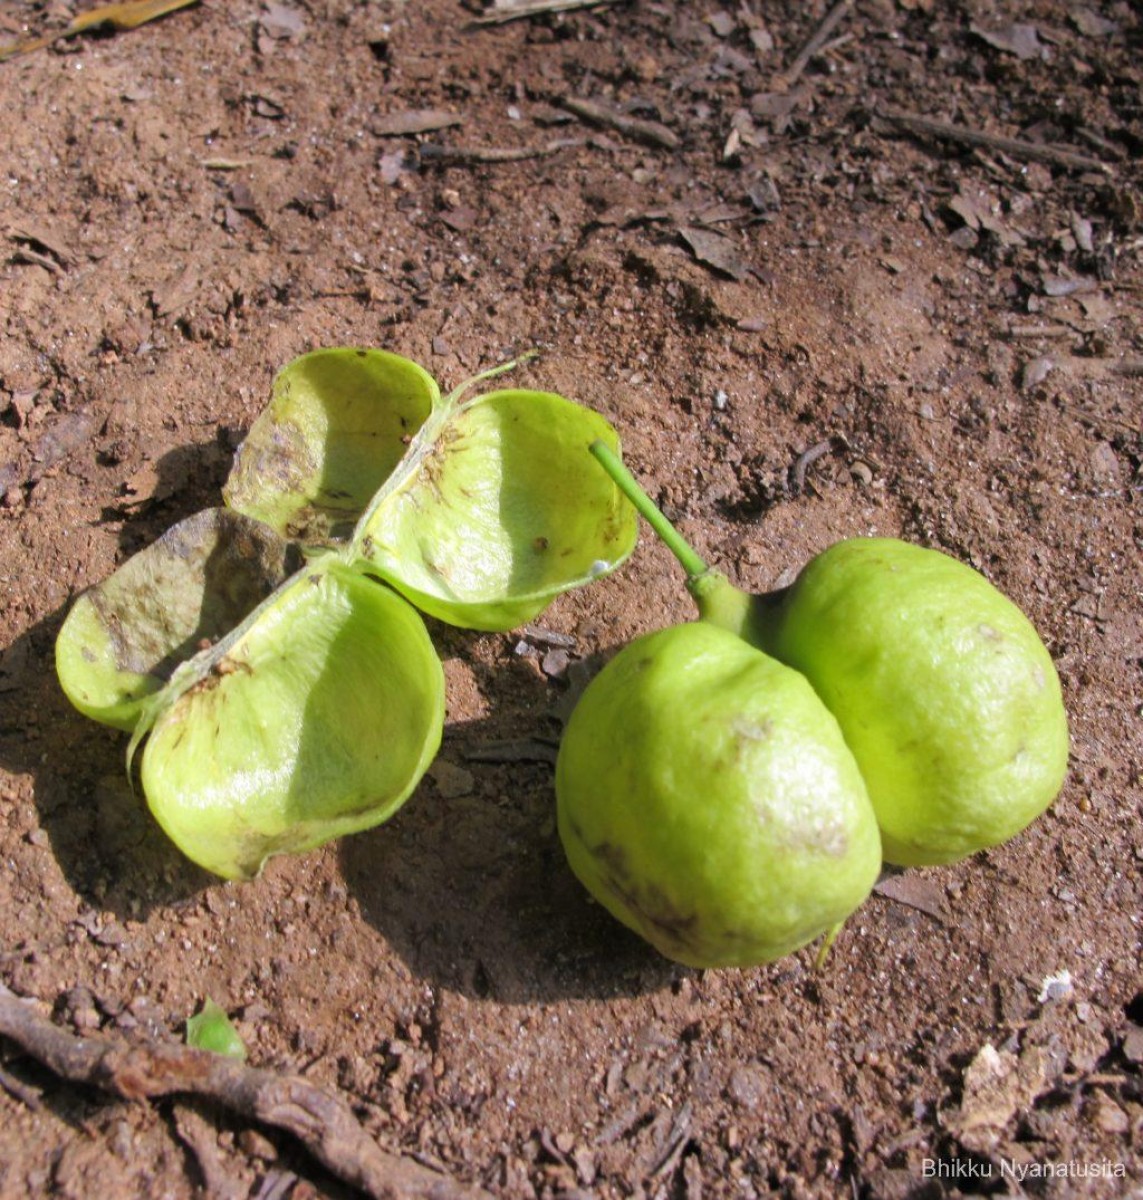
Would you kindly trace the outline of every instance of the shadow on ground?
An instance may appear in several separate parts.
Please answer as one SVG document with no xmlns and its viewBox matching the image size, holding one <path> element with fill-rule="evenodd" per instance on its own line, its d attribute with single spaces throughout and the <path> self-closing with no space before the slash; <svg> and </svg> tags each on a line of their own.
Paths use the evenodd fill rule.
<svg viewBox="0 0 1143 1200">
<path fill-rule="evenodd" d="M 343 841 L 339 850 L 344 879 L 366 919 L 379 930 L 416 976 L 473 998 L 520 1004 L 574 998 L 604 998 L 659 990 L 687 972 L 659 955 L 591 899 L 567 865 L 556 827 L 554 760 L 568 694 L 521 670 L 510 702 L 483 719 L 449 724 L 435 766 L 409 803 L 385 826 Z"/>
<path fill-rule="evenodd" d="M 428 780 L 399 814 L 383 827 L 344 840 L 339 847 L 342 873 L 365 918 L 378 929 L 416 977 L 474 998 L 521 1004 L 576 998 L 603 998 L 654 991 L 667 986 L 685 970 L 664 959 L 592 901 L 568 867 L 555 827 L 555 801 L 550 764 L 523 762 L 489 771 L 477 762 L 461 768 L 474 776 L 473 790 L 464 796 L 445 796 Z M 446 730 L 442 759 L 451 767 L 482 734 L 487 723 L 479 722 Z"/>
<path fill-rule="evenodd" d="M 54 643 L 70 606 L 65 605 L 23 633 L 0 653 L 0 766 L 15 776 L 30 776 L 39 829 L 29 828 L 28 837 L 47 836 L 49 849 L 70 887 L 90 906 L 113 912 L 118 919 L 142 919 L 155 908 L 188 898 L 208 886 L 212 878 L 182 857 L 149 817 L 142 794 L 131 787 L 126 770 L 126 735 L 88 720 L 71 707 L 58 684 L 54 664 Z M 103 511 L 103 521 L 123 521 L 118 537 L 123 559 L 152 542 L 172 525 L 216 500 L 226 465 L 217 442 L 176 447 L 155 464 L 154 499 Z"/>
<path fill-rule="evenodd" d="M 553 766 L 568 688 L 522 670 L 506 688 L 500 679 L 492 691 L 511 700 L 482 720 L 450 724 L 435 766 L 402 811 L 381 828 L 344 839 L 337 849 L 345 879 L 366 920 L 381 932 L 416 976 L 473 997 L 523 1003 L 575 997 L 633 994 L 668 986 L 682 971 L 659 956 L 591 900 L 568 868 L 556 831 Z M 0 654 L 0 765 L 14 776 L 30 776 L 38 821 L 27 820 L 29 838 L 42 838 L 70 888 L 88 905 L 122 920 L 142 920 L 158 908 L 188 900 L 218 882 L 184 858 L 157 827 L 138 788 L 132 789 L 125 770 L 126 735 L 93 722 L 72 709 L 59 687 L 54 668 L 54 643 L 67 612 L 66 606 L 39 622 Z M 149 544 L 173 524 L 202 506 L 202 488 L 197 486 L 127 518 L 119 535 L 124 557 Z M 182 447 L 159 463 L 159 493 L 167 475 L 181 482 L 194 473 L 192 448 Z M 458 649 L 471 635 L 430 622 L 433 639 L 443 656 Z M 217 450 L 204 446 L 201 479 L 209 474 Z"/>
</svg>

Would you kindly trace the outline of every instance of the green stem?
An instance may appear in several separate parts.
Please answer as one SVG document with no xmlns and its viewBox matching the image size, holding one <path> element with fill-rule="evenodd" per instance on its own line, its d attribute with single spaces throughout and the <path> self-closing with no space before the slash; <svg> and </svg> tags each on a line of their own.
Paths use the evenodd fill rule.
<svg viewBox="0 0 1143 1200">
<path fill-rule="evenodd" d="M 724 574 L 710 567 L 684 539 L 651 500 L 619 458 L 606 444 L 597 440 L 590 445 L 591 452 L 618 487 L 676 557 L 686 572 L 686 587 L 698 609 L 701 620 L 729 631 L 760 648 L 765 646 L 768 598 L 755 597 L 735 587 Z"/>
<path fill-rule="evenodd" d="M 454 389 L 446 398 L 446 405 L 451 406 L 456 405 L 461 396 L 475 385 L 497 377 L 509 372 L 539 356 L 540 349 L 531 349 L 512 360 L 479 373 L 465 380 Z"/>
<path fill-rule="evenodd" d="M 615 453 L 602 440 L 595 440 L 590 447 L 590 451 L 619 488 L 682 565 L 690 581 L 708 573 L 710 569 L 706 563 L 678 532 L 654 503 Z"/>
<path fill-rule="evenodd" d="M 824 966 L 830 951 L 837 937 L 845 924 L 844 920 L 839 922 L 826 931 L 814 961 L 814 969 L 820 971 Z"/>
</svg>

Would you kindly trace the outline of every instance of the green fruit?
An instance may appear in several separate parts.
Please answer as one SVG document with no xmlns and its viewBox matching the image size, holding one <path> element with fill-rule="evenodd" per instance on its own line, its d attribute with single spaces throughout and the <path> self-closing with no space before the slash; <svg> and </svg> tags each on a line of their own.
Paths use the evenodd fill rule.
<svg viewBox="0 0 1143 1200">
<path fill-rule="evenodd" d="M 558 828 L 569 862 L 584 885 L 610 912 L 672 959 L 697 967 L 753 965 L 788 954 L 837 926 L 865 900 L 878 876 L 881 858 L 878 830 L 861 776 L 834 720 L 804 679 L 727 631 L 701 621 L 644 636 L 623 649 L 587 687 L 564 733 L 557 765 Z"/>
<path fill-rule="evenodd" d="M 1026 616 L 976 571 L 940 552 L 889 539 L 866 538 L 839 542 L 814 558 L 762 620 L 761 646 L 807 677 L 837 720 L 864 776 L 881 828 L 886 861 L 905 866 L 948 863 L 1005 841 L 1021 831 L 1050 805 L 1062 786 L 1068 759 L 1068 728 L 1058 678 L 1051 658 Z"/>
<path fill-rule="evenodd" d="M 222 642 L 182 666 L 164 691 L 151 698 L 135 741 L 150 729 L 139 771 L 147 801 L 158 823 L 189 858 L 224 878 L 249 878 L 258 874 L 269 856 L 308 849 L 340 836 L 377 825 L 393 814 L 413 791 L 440 745 L 444 712 L 444 673 L 420 616 L 397 594 L 331 559 L 294 577 Z"/>
<path fill-rule="evenodd" d="M 979 574 L 943 554 L 890 539 L 855 539 L 837 544 L 813 559 L 790 589 L 752 597 L 709 568 L 662 515 L 606 445 L 592 445 L 592 453 L 685 568 L 689 590 L 704 621 L 724 629 L 802 673 L 834 716 L 862 773 L 880 828 L 886 861 L 906 866 L 952 862 L 1016 835 L 1049 806 L 1063 784 L 1068 758 L 1068 726 L 1059 683 L 1051 657 L 1025 615 Z"/>
<path fill-rule="evenodd" d="M 111 577 L 82 594 L 72 607 L 56 640 L 56 666 L 61 685 L 74 706 L 91 718 L 124 730 L 135 729 L 147 697 L 162 689 L 179 663 L 195 653 L 200 642 L 216 640 L 236 626 L 300 565 L 300 555 L 272 531 L 256 521 L 222 508 L 198 513 L 172 527 L 159 540 L 127 560 Z"/>
<path fill-rule="evenodd" d="M 484 395 L 451 411 L 442 425 L 427 429 L 407 461 L 377 497 L 358 534 L 359 552 L 367 565 L 422 610 L 446 622 L 473 629 L 505 631 L 529 621 L 562 592 L 583 585 L 613 570 L 631 554 L 637 535 L 635 513 L 586 452 L 592 440 L 601 439 L 618 451 L 617 435 L 603 417 L 556 394 L 507 389 Z"/>
<path fill-rule="evenodd" d="M 263 522 L 281 534 L 313 544 L 349 534 L 368 503 L 403 458 L 410 441 L 441 402 L 437 383 L 416 363 L 386 351 L 351 347 L 322 349 L 298 357 L 281 370 L 274 379 L 270 403 L 253 424 L 240 448 L 223 493 L 228 506 Z"/>
</svg>

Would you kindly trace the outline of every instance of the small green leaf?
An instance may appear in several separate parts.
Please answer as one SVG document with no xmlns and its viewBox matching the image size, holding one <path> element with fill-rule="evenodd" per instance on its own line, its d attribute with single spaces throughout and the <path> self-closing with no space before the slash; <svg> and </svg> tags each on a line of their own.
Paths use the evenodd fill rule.
<svg viewBox="0 0 1143 1200">
<path fill-rule="evenodd" d="M 188 1046 L 226 1056 L 241 1061 L 247 1058 L 247 1048 L 225 1011 L 208 996 L 199 1013 L 186 1020 L 186 1041 Z"/>
<path fill-rule="evenodd" d="M 261 520 L 281 534 L 314 544 L 347 535 L 368 503 L 403 458 L 409 442 L 441 400 L 437 384 L 418 364 L 383 350 L 348 347 L 316 350 L 291 361 L 274 379 L 270 404 L 254 423 L 241 447 L 223 493 L 229 507 Z"/>
<path fill-rule="evenodd" d="M 381 497 L 356 537 L 358 550 L 371 569 L 428 614 L 455 625 L 484 630 L 507 630 L 529 621 L 561 593 L 611 572 L 631 554 L 636 540 L 636 514 L 587 451 L 597 438 L 618 452 L 618 435 L 601 415 L 554 393 L 507 389 L 487 394 L 452 411 L 433 444 Z"/>
</svg>

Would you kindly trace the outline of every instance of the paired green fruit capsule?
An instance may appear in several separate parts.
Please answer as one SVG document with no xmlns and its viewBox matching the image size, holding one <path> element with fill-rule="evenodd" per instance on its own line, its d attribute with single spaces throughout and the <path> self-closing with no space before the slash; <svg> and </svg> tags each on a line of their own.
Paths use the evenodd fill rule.
<svg viewBox="0 0 1143 1200">
<path fill-rule="evenodd" d="M 903 866 L 948 863 L 1011 838 L 1048 807 L 1061 787 L 1067 763 L 1068 731 L 1058 678 L 1049 654 L 1025 615 L 978 573 L 943 554 L 888 538 L 838 542 L 811 561 L 789 589 L 767 596 L 748 596 L 706 566 L 670 526 L 607 448 L 595 446 L 596 455 L 682 562 L 701 620 L 644 636 L 622 650 L 587 687 L 565 731 L 557 765 L 558 829 L 574 872 L 603 905 L 669 957 L 694 966 L 748 965 L 772 960 L 832 931 L 868 897 L 884 861 Z"/>
<path fill-rule="evenodd" d="M 201 512 L 177 525 L 76 601 L 56 641 L 57 672 L 66 694 L 85 715 L 132 733 L 129 761 L 141 743 L 141 784 L 155 819 L 189 858 L 225 878 L 252 878 L 271 855 L 302 850 L 387 820 L 414 790 L 441 744 L 445 706 L 443 670 L 418 610 L 467 629 L 506 630 L 533 618 L 559 594 L 608 573 L 635 547 L 636 516 L 586 451 L 595 438 L 618 450 L 616 433 L 601 416 L 552 393 L 508 389 L 461 401 L 472 380 L 443 399 L 435 382 L 415 363 L 380 350 L 326 349 L 296 359 L 275 378 L 270 405 L 252 426 L 223 492 L 227 507 Z"/>
<path fill-rule="evenodd" d="M 747 965 L 780 957 L 835 929 L 867 898 L 884 860 L 905 866 L 950 862 L 1015 835 L 1052 802 L 1066 771 L 1068 733 L 1058 680 L 1049 655 L 1024 615 L 974 571 L 939 553 L 883 538 L 840 542 L 813 560 L 789 590 L 749 597 L 704 564 L 664 520 L 617 459 L 618 437 L 602 417 L 555 394 L 507 390 L 460 402 L 468 383 L 445 398 L 418 365 L 382 351 L 337 349 L 297 358 L 275 380 L 271 404 L 250 430 L 223 493 L 227 506 L 191 516 L 76 601 L 56 641 L 57 671 L 66 694 L 84 714 L 132 733 L 129 761 L 142 741 L 141 782 L 156 820 L 191 859 L 226 878 L 254 877 L 270 855 L 306 849 L 386 820 L 414 790 L 440 745 L 444 714 L 444 674 L 418 610 L 461 627 L 503 631 L 535 617 L 556 595 L 612 571 L 633 551 L 638 508 L 684 564 L 701 620 L 643 637 L 619 653 L 585 692 L 567 727 L 557 766 L 558 827 L 572 867 L 601 903 L 669 956 L 694 966 Z"/>
</svg>

